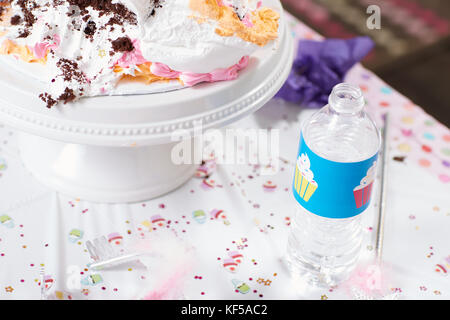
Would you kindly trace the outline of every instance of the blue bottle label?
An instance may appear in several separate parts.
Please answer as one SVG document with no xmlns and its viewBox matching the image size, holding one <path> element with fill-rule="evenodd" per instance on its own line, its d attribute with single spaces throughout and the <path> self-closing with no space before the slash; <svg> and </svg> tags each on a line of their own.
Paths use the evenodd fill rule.
<svg viewBox="0 0 450 320">
<path fill-rule="evenodd" d="M 374 192 L 373 184 L 374 184 L 378 153 L 366 160 L 358 162 L 336 162 L 325 159 L 314 153 L 307 145 L 302 134 L 296 165 L 293 186 L 293 190 L 294 196 L 300 205 L 310 212 L 323 217 L 340 219 L 353 217 L 363 212 L 369 206 L 371 197 Z"/>
</svg>

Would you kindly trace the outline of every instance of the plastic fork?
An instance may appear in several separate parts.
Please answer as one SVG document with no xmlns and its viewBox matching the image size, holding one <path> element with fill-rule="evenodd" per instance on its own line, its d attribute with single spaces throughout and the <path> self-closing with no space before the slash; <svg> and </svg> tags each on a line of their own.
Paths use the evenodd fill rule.
<svg viewBox="0 0 450 320">
<path fill-rule="evenodd" d="M 140 252 L 128 252 L 122 249 L 116 248 L 107 240 L 105 236 L 103 236 L 90 241 L 86 241 L 86 246 L 94 262 L 88 265 L 91 269 L 103 269 L 101 268 L 117 265 L 122 263 L 131 261 L 136 260 L 144 253 Z"/>
</svg>

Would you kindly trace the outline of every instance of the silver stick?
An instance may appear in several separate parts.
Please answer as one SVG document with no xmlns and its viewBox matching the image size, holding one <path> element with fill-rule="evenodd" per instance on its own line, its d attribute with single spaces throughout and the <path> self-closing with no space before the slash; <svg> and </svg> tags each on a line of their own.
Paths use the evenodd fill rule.
<svg viewBox="0 0 450 320">
<path fill-rule="evenodd" d="M 386 203 L 387 181 L 387 168 L 389 159 L 388 158 L 388 142 L 389 120 L 389 113 L 386 113 L 385 120 L 382 135 L 383 144 L 382 149 L 382 157 L 381 170 L 382 174 L 381 179 L 381 187 L 379 199 L 379 210 L 378 219 L 377 234 L 375 252 L 376 250 L 376 259 L 379 265 L 381 263 L 382 257 L 383 244 L 384 236 L 384 225 L 386 210 Z"/>
</svg>

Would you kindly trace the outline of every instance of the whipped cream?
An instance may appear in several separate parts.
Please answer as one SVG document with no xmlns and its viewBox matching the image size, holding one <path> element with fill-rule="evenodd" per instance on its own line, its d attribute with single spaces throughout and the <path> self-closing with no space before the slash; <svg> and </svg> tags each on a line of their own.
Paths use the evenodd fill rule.
<svg viewBox="0 0 450 320">
<path fill-rule="evenodd" d="M 258 47 L 257 45 L 243 40 L 237 37 L 222 37 L 216 33 L 217 21 L 207 20 L 200 23 L 194 18 L 201 16 L 190 9 L 190 2 L 185 0 L 165 0 L 164 9 L 157 12 L 154 17 L 146 20 L 142 27 L 141 49 L 144 56 L 152 59 L 152 61 L 162 63 L 177 71 L 187 71 L 195 73 L 206 73 L 216 69 L 229 67 L 237 62 L 244 56 L 251 55 Z"/>
</svg>

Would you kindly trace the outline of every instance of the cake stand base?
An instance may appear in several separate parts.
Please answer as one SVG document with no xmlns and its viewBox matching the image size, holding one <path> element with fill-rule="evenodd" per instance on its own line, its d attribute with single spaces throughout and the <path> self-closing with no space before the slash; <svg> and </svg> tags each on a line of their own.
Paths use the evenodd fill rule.
<svg viewBox="0 0 450 320">
<path fill-rule="evenodd" d="M 45 84 L 16 69 L 18 61 L 8 56 L 0 56 L 0 65 L 7 65 L 0 71 L 0 119 L 2 123 L 16 129 L 19 134 L 19 146 L 24 166 L 43 184 L 61 193 L 85 200 L 104 203 L 124 203 L 145 201 L 160 196 L 177 188 L 193 176 L 197 166 L 193 160 L 190 164 L 177 165 L 172 159 L 172 152 L 177 143 L 171 138 L 183 136 L 191 142 L 201 141 L 201 135 L 211 129 L 220 129 L 253 113 L 269 101 L 281 88 L 291 71 L 294 53 L 293 38 L 285 21 L 281 19 L 278 40 L 255 52 L 249 61 L 249 65 L 239 73 L 239 78 L 235 80 L 200 84 L 191 88 L 151 94 L 117 95 L 85 98 L 74 103 L 47 109 L 39 98 L 39 94 L 47 90 Z M 46 72 L 45 66 L 39 64 L 27 65 L 26 71 L 33 67 L 31 74 Z M 281 12 L 283 11 L 278 0 L 266 1 Z M 145 84 L 135 83 L 131 92 L 140 92 Z"/>
<path fill-rule="evenodd" d="M 183 184 L 193 176 L 197 166 L 193 164 L 174 164 L 171 158 L 172 148 L 179 142 L 138 147 L 111 147 L 93 146 L 60 142 L 25 133 L 19 132 L 18 142 L 22 160 L 25 166 L 33 175 L 37 179 L 45 185 L 63 194 L 89 201 L 107 203 L 139 202 L 157 197 L 176 189 Z"/>
</svg>

